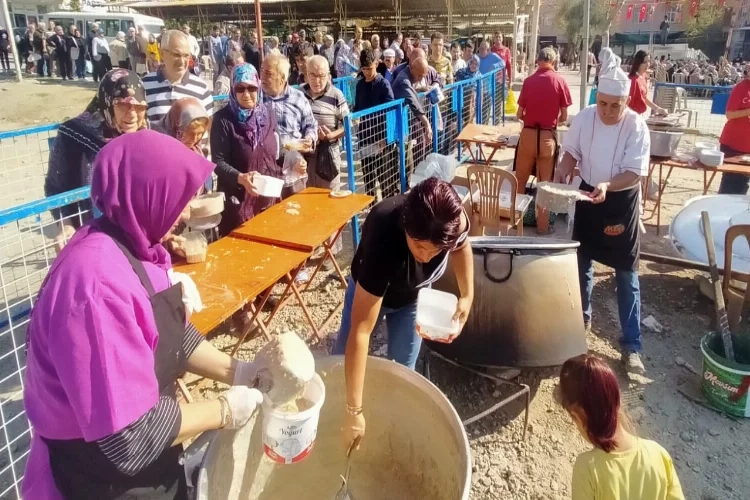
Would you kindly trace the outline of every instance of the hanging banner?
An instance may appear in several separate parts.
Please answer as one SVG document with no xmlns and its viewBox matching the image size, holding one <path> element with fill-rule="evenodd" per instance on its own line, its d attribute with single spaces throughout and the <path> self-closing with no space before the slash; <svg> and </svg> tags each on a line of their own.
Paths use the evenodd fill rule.
<svg viewBox="0 0 750 500">
<path fill-rule="evenodd" d="M 645 22 L 647 17 L 648 10 L 648 6 L 646 4 L 642 4 L 640 7 L 639 14 L 639 22 Z"/>
<path fill-rule="evenodd" d="M 634 6 L 631 4 L 630 6 L 629 4 L 626 13 L 626 20 L 630 21 L 633 17 L 633 10 Z"/>
<path fill-rule="evenodd" d="M 699 7 L 699 0 L 691 0 L 690 6 L 690 10 L 689 12 L 690 16 L 695 17 L 698 11 Z"/>
</svg>

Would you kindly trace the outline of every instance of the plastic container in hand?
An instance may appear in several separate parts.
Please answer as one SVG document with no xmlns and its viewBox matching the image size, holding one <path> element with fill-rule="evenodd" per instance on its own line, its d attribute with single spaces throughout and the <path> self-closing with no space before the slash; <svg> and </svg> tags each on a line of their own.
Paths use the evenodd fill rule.
<svg viewBox="0 0 750 500">
<path fill-rule="evenodd" d="M 451 342 L 459 333 L 459 323 L 453 319 L 457 306 L 458 300 L 456 296 L 452 294 L 428 288 L 423 288 L 418 292 L 416 321 L 418 334 L 425 339 L 447 343 Z"/>
<path fill-rule="evenodd" d="M 184 234 L 185 240 L 184 247 L 186 259 L 189 264 L 204 262 L 207 256 L 207 241 L 201 232 L 189 232 Z"/>
<path fill-rule="evenodd" d="M 281 196 L 284 185 L 284 180 L 269 176 L 257 174 L 253 178 L 253 183 L 256 187 L 260 196 L 275 198 L 280 198 Z"/>
</svg>

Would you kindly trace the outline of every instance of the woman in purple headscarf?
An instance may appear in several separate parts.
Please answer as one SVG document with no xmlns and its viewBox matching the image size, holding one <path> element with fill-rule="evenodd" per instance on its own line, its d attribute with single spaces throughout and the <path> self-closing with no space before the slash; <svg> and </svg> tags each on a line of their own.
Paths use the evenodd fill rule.
<svg viewBox="0 0 750 500">
<path fill-rule="evenodd" d="M 236 361 L 212 347 L 187 320 L 180 285 L 172 283 L 170 258 L 160 241 L 180 219 L 191 198 L 209 175 L 213 165 L 169 136 L 146 130 L 112 139 L 98 154 L 93 172 L 91 198 L 103 215 L 80 228 L 52 265 L 33 310 L 28 331 L 28 350 L 24 397 L 28 417 L 34 429 L 30 455 L 23 483 L 24 499 L 187 499 L 185 472 L 178 462 L 184 440 L 208 430 L 242 425 L 248 421 L 262 397 L 258 390 L 248 388 L 258 370 L 253 364 Z M 187 370 L 234 386 L 216 400 L 198 403 L 177 403 L 176 379 Z"/>
<path fill-rule="evenodd" d="M 277 163 L 279 140 L 275 133 L 276 125 L 275 115 L 264 102 L 258 73 L 252 65 L 245 63 L 235 67 L 232 74 L 232 86 L 229 95 L 229 104 L 214 115 L 210 138 L 212 157 L 216 164 L 215 172 L 218 178 L 218 191 L 225 192 L 225 207 L 219 229 L 222 235 L 226 235 L 244 222 L 276 203 L 279 199 L 260 196 L 253 182 L 254 175 L 260 174 L 283 179 L 282 169 Z"/>
</svg>

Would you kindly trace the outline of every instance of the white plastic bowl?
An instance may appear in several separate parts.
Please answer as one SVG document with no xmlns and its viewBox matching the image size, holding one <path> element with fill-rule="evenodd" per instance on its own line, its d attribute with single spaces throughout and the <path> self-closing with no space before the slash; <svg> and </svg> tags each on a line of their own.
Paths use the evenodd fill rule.
<svg viewBox="0 0 750 500">
<path fill-rule="evenodd" d="M 700 159 L 703 152 L 718 151 L 718 146 L 715 144 L 707 142 L 699 142 L 701 141 L 695 143 L 695 157 Z"/>
<path fill-rule="evenodd" d="M 420 336 L 426 339 L 447 342 L 452 341 L 459 332 L 459 323 L 453 320 L 453 315 L 455 314 L 458 300 L 455 295 L 430 288 L 423 288 L 418 292 L 417 307 L 417 331 Z"/>
<path fill-rule="evenodd" d="M 724 153 L 717 151 L 703 151 L 700 156 L 700 160 L 702 164 L 708 167 L 718 167 L 723 163 L 724 159 Z"/>
<path fill-rule="evenodd" d="M 284 180 L 264 175 L 256 174 L 253 178 L 253 182 L 258 189 L 260 195 L 266 197 L 277 198 L 281 197 L 283 186 L 284 188 Z"/>
</svg>

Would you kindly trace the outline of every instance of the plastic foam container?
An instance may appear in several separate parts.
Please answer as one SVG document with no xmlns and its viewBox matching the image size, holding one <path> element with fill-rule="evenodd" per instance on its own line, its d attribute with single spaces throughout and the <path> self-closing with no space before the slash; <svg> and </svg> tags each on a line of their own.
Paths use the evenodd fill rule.
<svg viewBox="0 0 750 500">
<path fill-rule="evenodd" d="M 422 338 L 449 343 L 459 334 L 459 322 L 453 320 L 458 301 L 456 295 L 428 288 L 419 289 L 417 304 L 417 332 Z"/>
<path fill-rule="evenodd" d="M 269 176 L 257 174 L 253 178 L 253 182 L 256 186 L 261 196 L 276 198 L 280 198 L 281 196 L 284 185 L 284 180 Z"/>
</svg>

